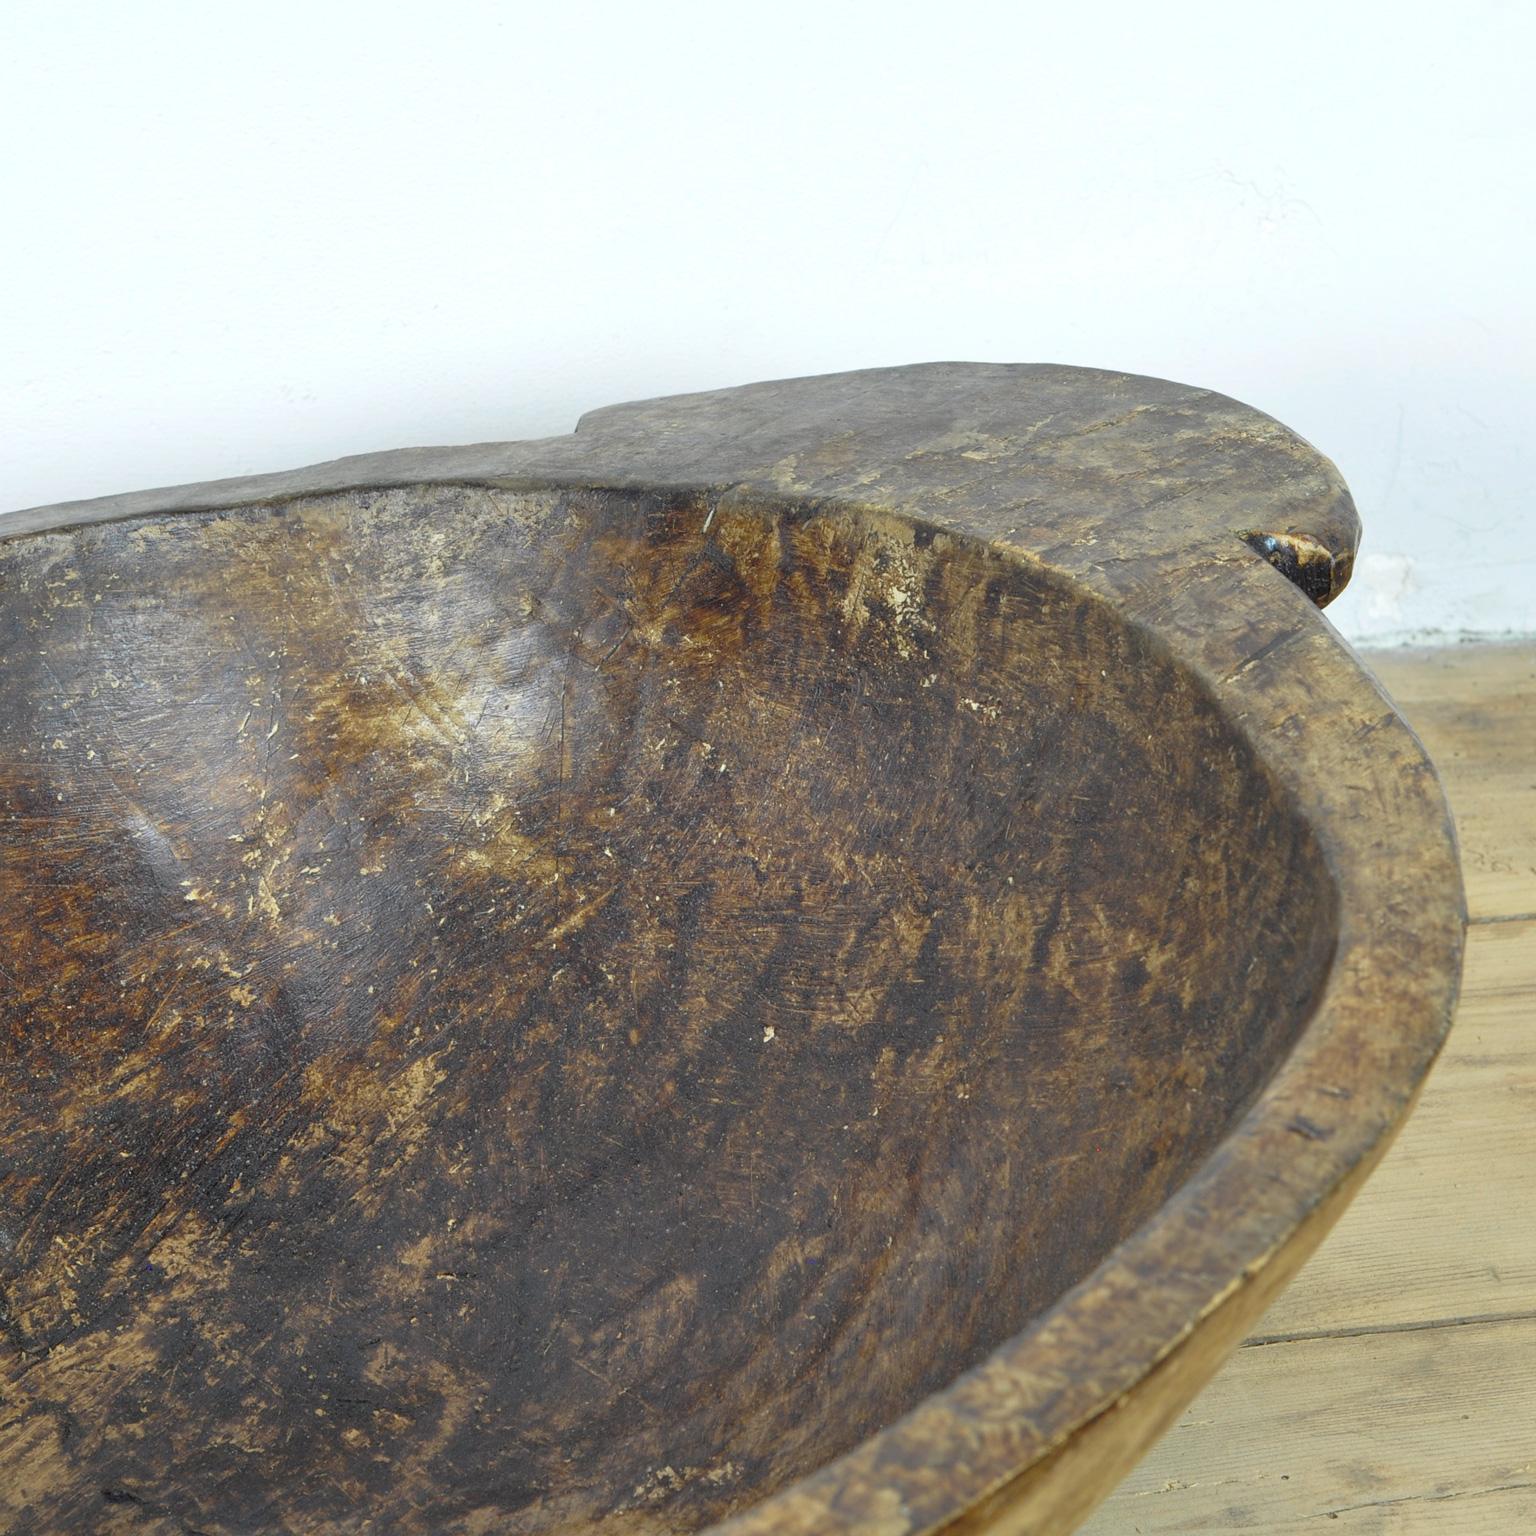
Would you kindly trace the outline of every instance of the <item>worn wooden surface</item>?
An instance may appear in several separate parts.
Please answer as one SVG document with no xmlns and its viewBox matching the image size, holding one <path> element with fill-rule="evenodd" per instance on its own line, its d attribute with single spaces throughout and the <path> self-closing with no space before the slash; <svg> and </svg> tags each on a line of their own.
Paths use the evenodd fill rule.
<svg viewBox="0 0 1536 1536">
<path fill-rule="evenodd" d="M 0 931 L 6 931 L 0 1272 L 7 1294 L 0 1507 L 23 1536 L 132 1525 L 139 1536 L 340 1530 L 401 1533 L 668 1532 L 729 1516 L 735 1533 L 1066 1531 L 1175 1415 L 1314 1245 L 1386 1145 L 1449 1027 L 1464 922 L 1446 807 L 1420 747 L 1313 607 L 1346 578 L 1358 522 L 1334 467 L 1273 420 L 1205 390 L 1085 370 L 945 364 L 768 384 L 598 411 L 569 439 L 394 453 L 265 478 L 22 513 L 0 550 Z"/>
<path fill-rule="evenodd" d="M 408 1494 L 431 1529 L 499 1499 L 530 1529 L 578 1529 L 616 1501 L 611 1526 L 656 1529 L 655 1504 L 694 1524 L 859 1442 L 1023 1327 L 1150 1215 L 1210 1152 L 1289 1047 L 1325 973 L 1336 916 L 1313 843 L 1211 705 L 1100 606 L 977 550 L 832 517 L 769 517 L 708 504 L 449 489 L 291 502 L 284 512 L 114 523 L 2 545 L 0 927 L 12 934 L 0 1022 L 12 1044 L 1 1099 L 12 1237 L 3 1258 L 11 1336 L 29 1357 L 12 1399 L 36 1421 L 66 1402 L 77 1426 L 62 1456 L 48 1433 L 9 1465 L 26 1510 L 92 1508 L 109 1491 L 218 1525 L 254 1504 L 275 1529 L 299 1529 Z M 157 1386 L 176 1367 L 196 1403 Z M 1170 923 L 1164 877 L 1188 893 Z"/>
<path fill-rule="evenodd" d="M 1473 916 L 1461 1006 L 1450 1039 L 1401 1138 L 1312 1262 L 1270 1308 L 1252 1337 L 1084 1530 L 1094 1536 L 1340 1531 L 1371 1536 L 1512 1536 L 1536 1529 L 1536 919 L 1536 669 L 1536 645 L 1381 653 L 1366 658 L 1396 697 L 1441 769 L 1459 826 Z"/>
</svg>

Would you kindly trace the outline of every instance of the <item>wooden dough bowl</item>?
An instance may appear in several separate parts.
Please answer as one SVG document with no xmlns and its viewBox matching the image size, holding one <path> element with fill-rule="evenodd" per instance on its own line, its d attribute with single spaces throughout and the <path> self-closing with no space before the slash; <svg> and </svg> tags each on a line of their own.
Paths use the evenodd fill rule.
<svg viewBox="0 0 1536 1536">
<path fill-rule="evenodd" d="M 1464 921 L 1456 856 L 1440 788 L 1418 742 L 1317 609 L 1347 578 L 1358 522 L 1333 466 L 1274 420 L 1208 391 L 1084 369 L 939 364 L 769 384 L 602 410 L 561 440 L 381 454 L 283 475 L 16 513 L 0 524 L 0 1265 L 7 1344 L 0 1379 L 0 1528 L 13 1533 L 523 1533 L 1068 1531 L 1180 1410 L 1334 1219 L 1405 1113 L 1451 1019 Z"/>
</svg>

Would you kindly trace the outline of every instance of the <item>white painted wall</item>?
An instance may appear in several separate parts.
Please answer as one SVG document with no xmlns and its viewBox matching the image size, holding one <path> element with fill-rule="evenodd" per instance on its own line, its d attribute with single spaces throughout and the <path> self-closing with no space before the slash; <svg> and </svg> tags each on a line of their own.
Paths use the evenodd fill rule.
<svg viewBox="0 0 1536 1536">
<path fill-rule="evenodd" d="M 1536 303 L 1536 6 L 1519 0 L 1286 0 L 1286 4 L 771 3 L 494 4 L 489 0 L 268 0 L 247 7 L 151 0 L 3 0 L 0 20 L 0 508 L 291 465 L 369 448 L 558 433 L 591 404 L 769 377 L 932 358 L 1068 361 L 1160 374 L 1221 389 L 1274 412 L 1334 456 L 1352 483 L 1367 523 L 1366 555 L 1333 616 L 1352 637 L 1536 629 Z"/>
</svg>

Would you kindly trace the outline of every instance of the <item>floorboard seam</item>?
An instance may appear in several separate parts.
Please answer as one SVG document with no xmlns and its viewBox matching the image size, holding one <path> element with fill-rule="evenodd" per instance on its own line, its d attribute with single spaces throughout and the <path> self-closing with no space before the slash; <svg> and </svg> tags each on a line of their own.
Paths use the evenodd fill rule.
<svg viewBox="0 0 1536 1536">
<path fill-rule="evenodd" d="M 1244 1340 L 1240 1347 L 1246 1348 L 1322 1340 L 1373 1336 L 1515 1322 L 1536 1322 L 1536 1308 L 1494 1313 L 1470 1314 L 1465 1316 L 1399 1323 L 1356 1326 L 1276 1334 L 1254 1335 Z"/>
</svg>

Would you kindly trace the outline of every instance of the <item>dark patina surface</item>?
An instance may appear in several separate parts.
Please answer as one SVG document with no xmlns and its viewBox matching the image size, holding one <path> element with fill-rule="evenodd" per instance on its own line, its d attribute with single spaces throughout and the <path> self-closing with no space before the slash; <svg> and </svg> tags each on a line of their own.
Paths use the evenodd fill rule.
<svg viewBox="0 0 1536 1536">
<path fill-rule="evenodd" d="M 1199 390 L 1086 370 L 939 366 L 771 385 L 599 412 L 570 440 L 412 453 L 0 519 L 0 1270 L 8 1351 L 0 1371 L 0 1516 L 14 1532 L 664 1532 L 743 1515 L 751 1529 L 929 1530 L 1018 1478 L 1168 1349 L 1170 1315 L 1191 1325 L 1374 1151 L 1434 1052 L 1454 988 L 1458 892 L 1437 789 L 1409 735 L 1284 574 L 1322 601 L 1347 577 L 1356 522 L 1331 466 L 1269 418 Z M 1390 1039 L 1337 986 L 1340 949 L 1396 1010 Z M 1364 860 L 1422 883 L 1362 918 Z M 1251 1210 L 1185 1209 L 1223 1169 Z M 1167 1301 L 1157 1240 L 1184 1256 Z"/>
</svg>

